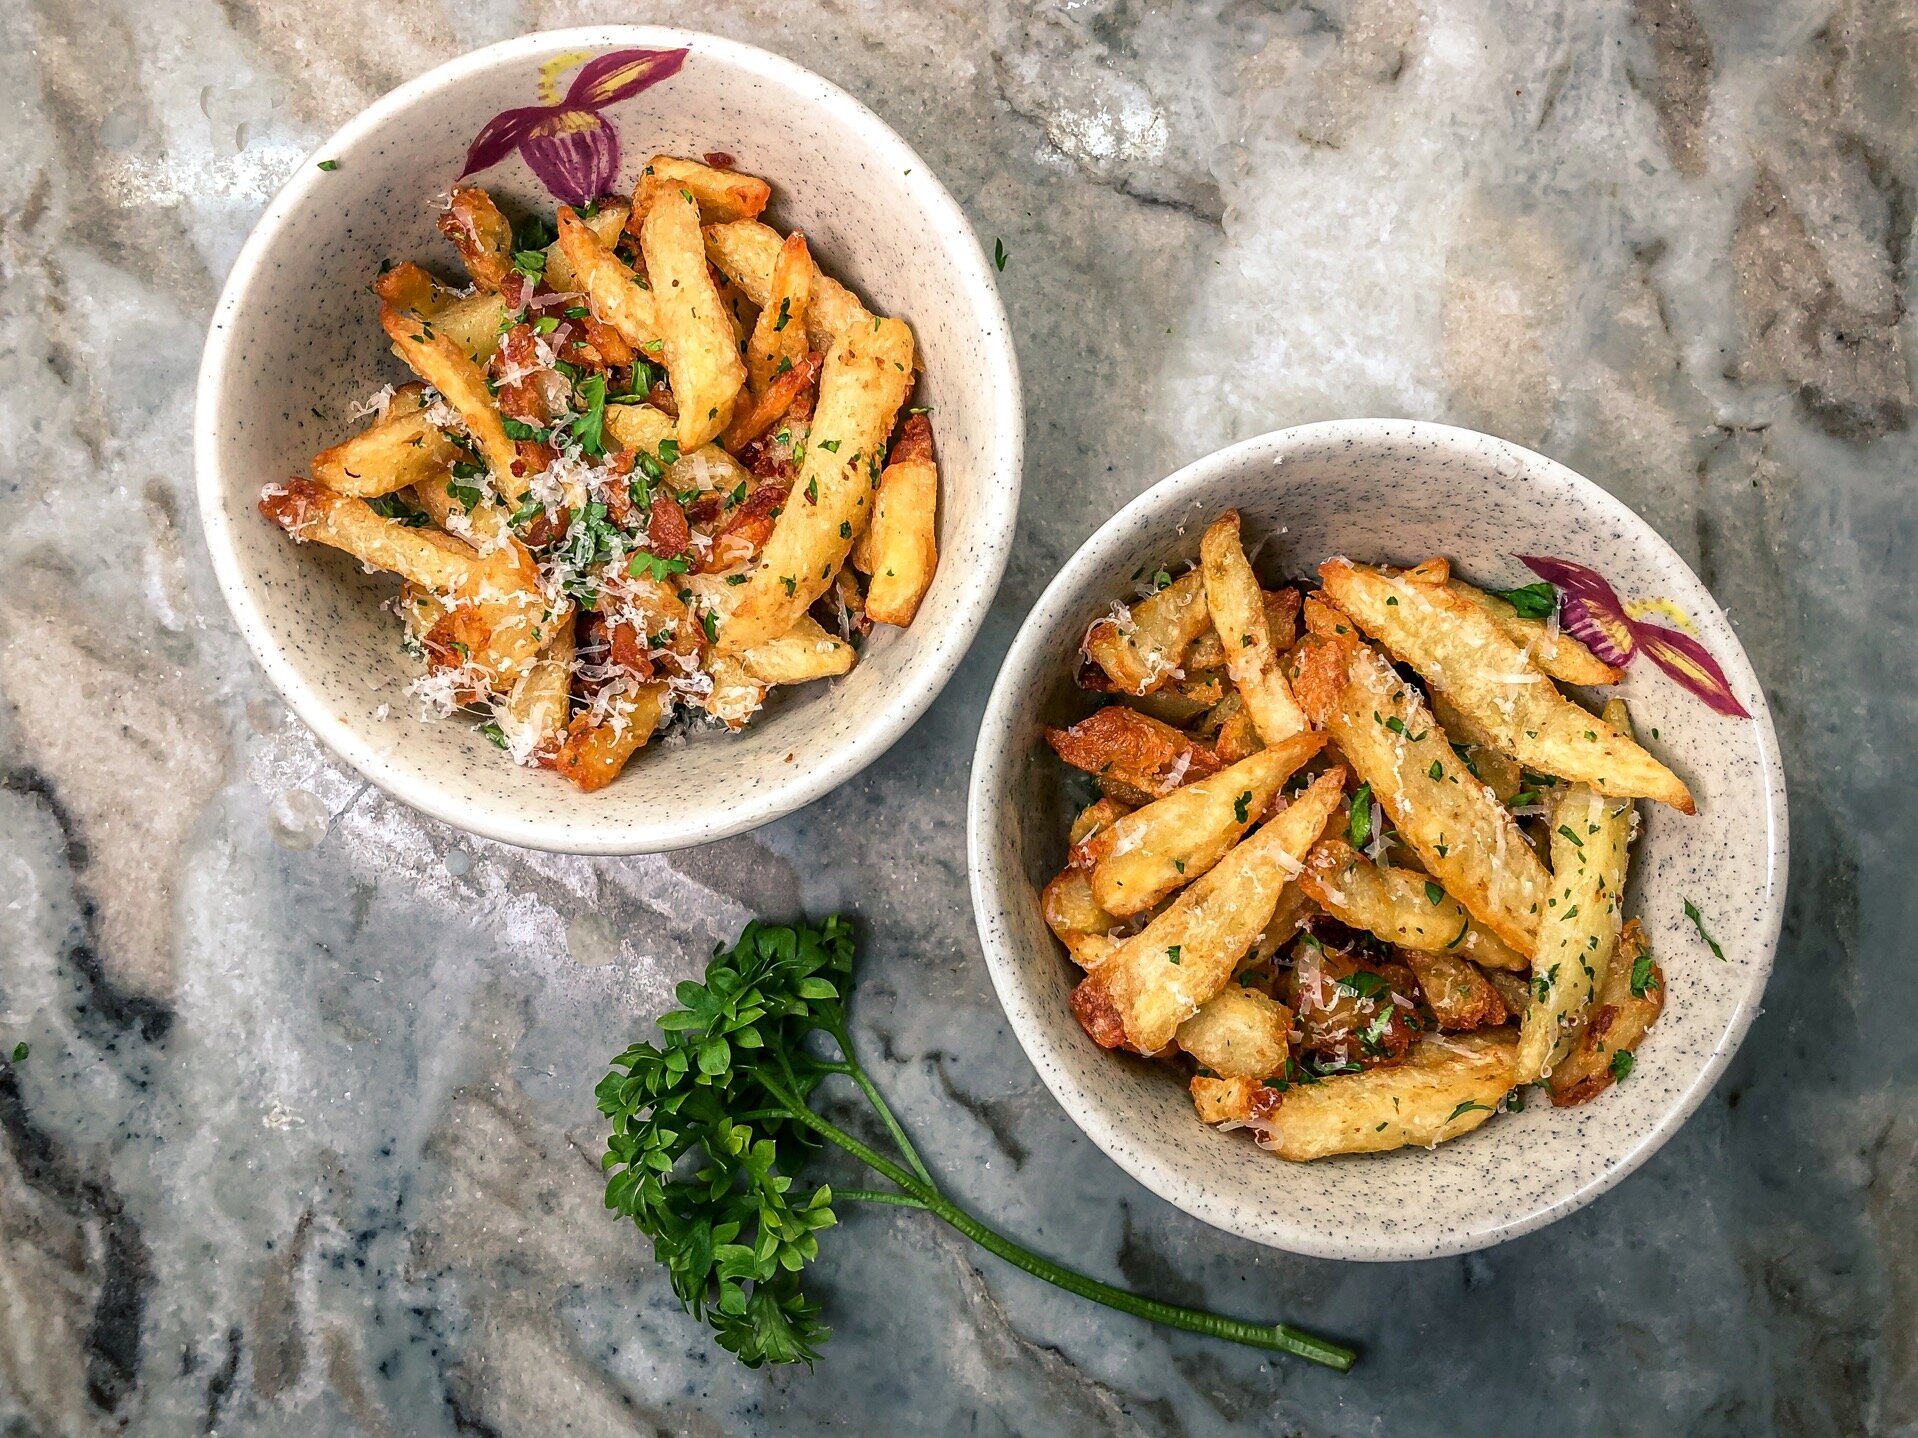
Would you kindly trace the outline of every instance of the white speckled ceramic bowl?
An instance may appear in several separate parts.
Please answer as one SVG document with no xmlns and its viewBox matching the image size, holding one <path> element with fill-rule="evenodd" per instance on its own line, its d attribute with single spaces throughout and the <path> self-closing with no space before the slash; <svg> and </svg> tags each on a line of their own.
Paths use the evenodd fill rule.
<svg viewBox="0 0 1918 1438">
<path fill-rule="evenodd" d="M 1128 505 L 1079 550 L 1047 589 L 1015 639 L 989 703 L 974 759 L 968 845 L 974 906 L 993 982 L 1017 1036 L 1060 1104 L 1097 1144 L 1140 1182 L 1193 1215 L 1249 1239 L 1304 1254 L 1366 1260 L 1416 1259 L 1465 1252 L 1531 1231 L 1584 1205 L 1642 1163 L 1692 1112 L 1731 1058 L 1757 1009 L 1782 923 L 1788 828 L 1783 774 L 1766 704 L 1731 627 L 1704 587 L 1667 544 L 1623 504 L 1557 462 L 1473 431 L 1399 420 L 1315 424 L 1251 439 L 1192 464 Z M 1468 577 L 1508 588 L 1534 579 L 1511 555 L 1526 553 L 1570 557 L 1603 573 L 1624 600 L 1667 599 L 1687 615 L 1753 719 L 1723 718 L 1642 659 L 1632 663 L 1622 686 L 1641 736 L 1688 781 L 1701 811 L 1694 819 L 1646 804 L 1627 910 L 1641 917 L 1667 976 L 1669 1001 L 1626 1082 L 1584 1106 L 1559 1111 L 1538 1100 L 1440 1148 L 1289 1164 L 1256 1148 L 1246 1132 L 1215 1132 L 1198 1122 L 1184 1089 L 1160 1067 L 1097 1049 L 1067 1006 L 1077 973 L 1042 920 L 1039 889 L 1062 866 L 1070 811 L 1062 767 L 1043 742 L 1043 725 L 1069 723 L 1096 706 L 1072 684 L 1079 638 L 1143 566 L 1193 560 L 1208 520 L 1238 506 L 1263 575 L 1308 577 L 1326 557 L 1409 563 L 1443 553 Z M 1716 960 L 1682 912 L 1694 900 L 1726 953 Z"/>
<path fill-rule="evenodd" d="M 990 267 L 961 211 L 921 159 L 875 115 L 830 83 L 781 58 L 723 38 L 658 28 L 612 25 L 526 36 L 464 56 L 390 93 L 325 143 L 273 200 L 238 259 L 216 310 L 200 374 L 196 435 L 197 482 L 206 536 L 222 587 L 246 640 L 287 702 L 330 747 L 385 791 L 459 828 L 525 846 L 590 854 L 658 851 L 715 839 L 770 821 L 843 783 L 901 737 L 946 684 L 976 632 L 1001 577 L 1013 530 L 1021 476 L 1023 417 L 1014 351 Z M 724 152 L 775 187 L 768 222 L 803 229 L 823 268 L 915 331 L 925 371 L 916 403 L 932 404 L 941 470 L 940 569 L 912 627 L 876 632 L 850 676 L 785 693 L 744 735 L 649 748 L 613 786 L 585 795 L 546 772 L 515 767 L 466 722 L 421 723 L 406 690 L 418 667 L 399 650 L 396 620 L 379 606 L 396 584 L 327 549 L 292 545 L 254 509 L 262 484 L 304 470 L 312 453 L 348 432 L 350 408 L 383 381 L 405 378 L 380 332 L 368 287 L 383 257 L 416 258 L 453 277 L 458 263 L 434 229 L 435 201 L 459 175 L 470 143 L 500 111 L 575 101 L 589 62 L 614 51 L 689 51 L 671 78 L 573 118 L 617 139 L 611 193 L 627 193 L 651 154 Z M 556 199 L 519 150 L 475 177 L 509 205 L 550 215 Z"/>
</svg>

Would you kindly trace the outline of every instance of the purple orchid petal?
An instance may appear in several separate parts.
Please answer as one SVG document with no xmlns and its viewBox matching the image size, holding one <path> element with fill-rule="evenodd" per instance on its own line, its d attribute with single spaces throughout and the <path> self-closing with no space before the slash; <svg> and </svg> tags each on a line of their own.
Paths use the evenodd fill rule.
<svg viewBox="0 0 1918 1438">
<path fill-rule="evenodd" d="M 596 110 L 627 98 L 677 73 L 689 52 L 683 48 L 669 51 L 628 50 L 612 52 L 599 56 L 582 66 L 569 89 L 565 102 L 568 107 Z"/>
<path fill-rule="evenodd" d="M 1633 624 L 1609 582 L 1592 569 L 1574 562 L 1553 557 L 1520 555 L 1516 557 L 1541 578 L 1558 588 L 1561 596 L 1560 618 L 1565 629 L 1585 644 L 1603 662 L 1616 668 L 1628 665 L 1636 649 Z"/>
<path fill-rule="evenodd" d="M 530 127 L 549 112 L 545 107 L 534 106 L 506 110 L 491 118 L 470 145 L 460 179 L 496 165 L 521 144 Z"/>
<path fill-rule="evenodd" d="M 520 153 L 551 194 L 569 204 L 581 207 L 609 192 L 620 168 L 620 146 L 616 131 L 604 118 L 589 110 L 562 107 L 549 110 L 520 142 Z"/>
<path fill-rule="evenodd" d="M 1633 627 L 1640 647 L 1647 657 L 1677 682 L 1719 713 L 1748 720 L 1752 716 L 1732 693 L 1729 680 L 1717 662 L 1699 641 L 1677 630 L 1645 622 L 1636 622 Z"/>
</svg>

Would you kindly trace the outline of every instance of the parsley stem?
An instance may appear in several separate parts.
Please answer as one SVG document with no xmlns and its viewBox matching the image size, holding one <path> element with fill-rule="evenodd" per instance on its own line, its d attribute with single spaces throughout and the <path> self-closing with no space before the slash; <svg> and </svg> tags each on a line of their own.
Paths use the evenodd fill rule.
<svg viewBox="0 0 1918 1438">
<path fill-rule="evenodd" d="M 848 1034 L 842 1029 L 832 1029 L 834 1037 L 846 1059 L 842 1072 L 853 1079 L 873 1106 L 901 1153 L 928 1188 L 937 1191 L 937 1185 L 888 1105 L 857 1061 L 851 1057 L 853 1051 Z"/>
<path fill-rule="evenodd" d="M 911 1173 L 814 1112 L 764 1076 L 760 1082 L 774 1099 L 789 1106 L 788 1117 L 812 1130 L 880 1173 L 950 1226 L 1009 1263 L 1064 1290 L 1122 1312 L 1187 1331 L 1268 1350 L 1288 1352 L 1342 1372 L 1348 1371 L 1357 1357 L 1354 1351 L 1285 1324 L 1258 1324 L 1145 1298 L 1086 1276 L 1035 1253 L 983 1224 Z"/>
<path fill-rule="evenodd" d="M 834 1188 L 832 1195 L 833 1201 L 837 1203 L 842 1201 L 871 1203 L 925 1210 L 929 1207 L 925 1201 L 914 1196 L 877 1190 L 841 1189 Z"/>
</svg>

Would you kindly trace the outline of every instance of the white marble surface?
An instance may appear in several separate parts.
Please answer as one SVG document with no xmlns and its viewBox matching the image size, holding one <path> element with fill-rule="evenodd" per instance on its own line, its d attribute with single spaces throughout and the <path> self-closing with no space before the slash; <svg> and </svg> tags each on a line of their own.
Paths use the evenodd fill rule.
<svg viewBox="0 0 1918 1438">
<path fill-rule="evenodd" d="M 1911 1046 L 1916 628 L 1909 248 L 1918 186 L 1918 8 L 1908 3 L 1206 3 L 689 5 L 0 0 L 0 1057 L 24 1040 L 31 1057 L 0 1067 L 0 1434 L 1023 1433 L 1906 1433 L 1918 1431 L 1918 1143 Z M 461 50 L 515 32 L 591 19 L 670 20 L 777 48 L 853 90 L 907 136 L 1009 258 L 1002 280 L 1026 371 L 1031 432 L 1021 542 L 991 622 L 953 686 L 907 740 L 855 784 L 755 836 L 662 860 L 563 861 L 461 840 L 362 788 L 283 713 L 243 653 L 212 586 L 190 498 L 189 407 L 204 316 L 253 215 L 307 148 L 381 92 Z M 1717 1093 L 1666 1151 L 1596 1206 L 1533 1237 L 1466 1259 L 1367 1268 L 1290 1258 L 1218 1236 L 1125 1181 L 1050 1102 L 1006 1030 L 977 956 L 963 878 L 963 774 L 984 693 L 1014 624 L 1067 553 L 1126 497 L 1220 441 L 1308 419 L 1372 413 L 1451 419 L 1545 449 L 1627 498 L 1684 552 L 1732 614 L 1773 699 L 1793 784 L 1794 900 L 1766 1012 Z M 842 908 L 869 925 L 858 1037 L 956 1194 L 1056 1255 L 1166 1297 L 1310 1323 L 1365 1350 L 1349 1379 L 1146 1328 L 1014 1275 L 911 1214 L 860 1212 L 833 1235 L 820 1280 L 837 1333 L 817 1373 L 739 1370 L 679 1313 L 637 1239 L 601 1215 L 592 1082 L 688 972 L 751 914 Z"/>
</svg>

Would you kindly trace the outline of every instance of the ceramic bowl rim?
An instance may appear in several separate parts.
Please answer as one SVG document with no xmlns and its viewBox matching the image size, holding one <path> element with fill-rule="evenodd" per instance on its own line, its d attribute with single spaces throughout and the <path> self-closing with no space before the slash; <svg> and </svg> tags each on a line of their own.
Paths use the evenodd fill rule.
<svg viewBox="0 0 1918 1438">
<path fill-rule="evenodd" d="M 533 32 L 462 54 L 393 89 L 349 120 L 305 157 L 262 212 L 232 265 L 213 311 L 197 377 L 194 428 L 195 491 L 218 585 L 252 654 L 282 698 L 331 751 L 378 788 L 430 817 L 485 838 L 549 852 L 614 855 L 670 851 L 729 837 L 766 824 L 825 795 L 878 759 L 910 729 L 943 691 L 981 630 L 1010 555 L 1022 482 L 1025 416 L 1018 366 L 1007 317 L 986 257 L 970 222 L 926 161 L 878 115 L 838 86 L 783 56 L 725 37 L 669 26 L 606 24 Z M 325 178 L 315 157 L 341 158 L 414 106 L 525 55 L 609 48 L 680 48 L 766 81 L 799 107 L 820 110 L 864 138 L 874 155 L 891 159 L 911 200 L 934 227 L 952 233 L 955 280 L 964 308 L 979 319 L 983 336 L 977 378 L 995 418 L 981 458 L 979 535 L 955 602 L 938 631 L 925 633 L 879 704 L 858 719 L 814 767 L 799 775 L 773 777 L 723 812 L 697 808 L 661 815 L 644 809 L 588 822 L 534 819 L 512 812 L 507 800 L 480 802 L 453 797 L 434 781 L 401 770 L 314 689 L 273 631 L 255 599 L 224 507 L 221 436 L 233 321 L 271 271 L 268 263 L 288 219 L 312 203 Z"/>
<path fill-rule="evenodd" d="M 1141 493 L 1100 526 L 1063 565 L 1021 623 L 999 671 L 982 719 L 968 792 L 967 859 L 975 921 L 995 994 L 1024 1052 L 1066 1114 L 1101 1151 L 1150 1191 L 1206 1223 L 1267 1246 L 1314 1257 L 1366 1261 L 1400 1261 L 1456 1255 L 1522 1236 L 1580 1209 L 1629 1176 L 1667 1141 L 1698 1107 L 1736 1054 L 1760 1006 L 1782 928 L 1789 868 L 1789 828 L 1784 773 L 1769 704 L 1737 639 L 1716 653 L 1738 694 L 1749 695 L 1765 786 L 1770 843 L 1766 873 L 1769 897 L 1760 914 L 1761 943 L 1723 1042 L 1713 1047 L 1647 1134 L 1573 1191 L 1522 1213 L 1432 1236 L 1415 1237 L 1371 1231 L 1358 1219 L 1336 1237 L 1286 1221 L 1282 1214 L 1263 1214 L 1260 1228 L 1242 1220 L 1240 1210 L 1129 1138 L 1105 1099 L 1069 1077 L 1035 1016 L 1027 1012 L 1017 973 L 1025 962 L 1001 932 L 995 916 L 1003 906 L 985 884 L 1000 831 L 992 795 L 1005 790 L 1023 756 L 1011 752 L 1014 711 L 1035 682 L 1038 662 L 1063 614 L 1081 602 L 1087 584 L 1100 582 L 1106 555 L 1145 515 L 1165 516 L 1225 475 L 1252 473 L 1302 449 L 1346 445 L 1430 443 L 1485 464 L 1494 472 L 1547 483 L 1691 574 L 1691 568 L 1641 516 L 1600 486 L 1550 457 L 1479 431 L 1425 421 L 1353 418 L 1304 424 L 1253 436 L 1196 459 Z M 1247 1161 L 1279 1162 L 1248 1150 Z"/>
</svg>

